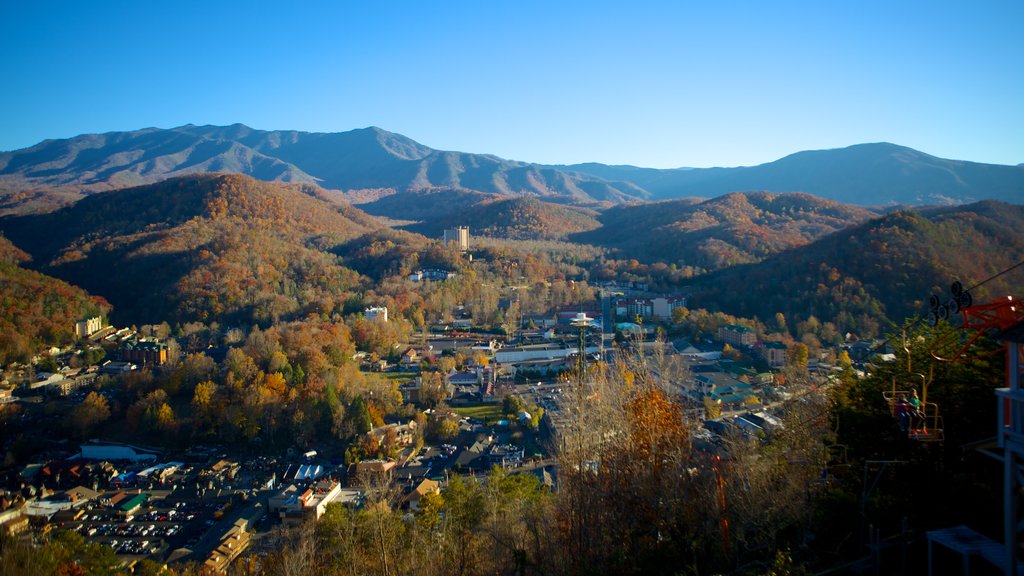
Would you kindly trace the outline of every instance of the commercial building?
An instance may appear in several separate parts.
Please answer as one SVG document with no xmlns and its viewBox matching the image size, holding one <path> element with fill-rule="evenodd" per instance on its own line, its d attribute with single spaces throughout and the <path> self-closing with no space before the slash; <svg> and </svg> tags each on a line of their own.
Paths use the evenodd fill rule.
<svg viewBox="0 0 1024 576">
<path fill-rule="evenodd" d="M 82 338 L 86 338 L 94 334 L 103 328 L 102 317 L 96 316 L 78 321 L 75 326 L 75 335 Z"/>
<path fill-rule="evenodd" d="M 168 345 L 151 339 L 139 339 L 137 340 L 130 340 L 124 343 L 121 349 L 121 357 L 122 361 L 142 365 L 157 366 L 165 364 L 168 359 Z"/>
<path fill-rule="evenodd" d="M 758 350 L 765 361 L 772 367 L 777 367 L 785 365 L 786 359 L 787 346 L 781 342 L 761 342 L 758 346 Z"/>
<path fill-rule="evenodd" d="M 617 298 L 614 303 L 616 317 L 631 320 L 636 317 L 666 321 L 671 320 L 672 312 L 675 308 L 686 307 L 687 301 L 685 296 L 671 295 L 669 296 L 660 296 L 647 298 L 633 297 Z"/>
<path fill-rule="evenodd" d="M 443 230 L 443 241 L 445 245 L 455 244 L 459 250 L 466 251 L 469 247 L 469 230 L 468 226 L 461 226 L 450 229 Z"/>
<path fill-rule="evenodd" d="M 326 510 L 326 506 L 332 502 L 343 492 L 339 483 L 326 480 L 322 480 L 312 484 L 307 488 L 303 489 L 292 483 L 274 496 L 270 497 L 268 501 L 268 509 L 269 513 L 278 515 L 285 524 L 296 524 L 311 520 L 318 520 Z"/>
<path fill-rule="evenodd" d="M 718 339 L 733 346 L 739 346 L 750 347 L 754 345 L 756 341 L 756 336 L 752 329 L 745 326 L 737 325 L 726 325 L 720 327 L 718 331 Z"/>
</svg>

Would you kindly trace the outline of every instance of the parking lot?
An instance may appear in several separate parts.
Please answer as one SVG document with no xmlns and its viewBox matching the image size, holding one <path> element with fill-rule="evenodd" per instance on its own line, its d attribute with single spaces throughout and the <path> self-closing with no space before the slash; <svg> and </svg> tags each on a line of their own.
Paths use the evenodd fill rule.
<svg viewBox="0 0 1024 576">
<path fill-rule="evenodd" d="M 78 533 L 91 541 L 110 546 L 118 555 L 140 557 L 163 554 L 170 550 L 195 545 L 214 523 L 212 517 L 219 504 L 215 502 L 202 503 L 177 502 L 169 505 L 153 507 L 132 516 L 126 516 L 97 509 L 86 510 L 85 514 L 77 520 L 64 523 L 61 527 Z"/>
</svg>

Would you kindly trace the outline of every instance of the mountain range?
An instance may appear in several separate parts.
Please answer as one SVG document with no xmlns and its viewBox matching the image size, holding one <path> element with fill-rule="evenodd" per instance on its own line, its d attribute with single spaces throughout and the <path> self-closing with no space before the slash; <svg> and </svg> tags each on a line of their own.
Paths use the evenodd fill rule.
<svg viewBox="0 0 1024 576">
<path fill-rule="evenodd" d="M 802 192 L 846 203 L 867 206 L 917 205 L 949 205 L 992 199 L 1024 204 L 1024 165 L 1010 166 L 943 159 L 909 148 L 885 142 L 855 145 L 840 149 L 797 152 L 776 161 L 750 167 L 660 170 L 625 166 L 610 166 L 599 164 L 582 164 L 558 167 L 565 170 L 607 179 L 631 182 L 649 192 L 652 200 L 690 196 L 717 196 L 736 191 Z"/>
<path fill-rule="evenodd" d="M 331 192 L 309 184 L 262 182 L 244 175 L 200 174 L 91 195 L 71 205 L 44 214 L 0 217 L 0 297 L 39 304 L 10 310 L 6 325 L 44 316 L 54 297 L 64 304 L 62 319 L 113 304 L 115 319 L 126 323 L 211 321 L 231 325 L 270 325 L 280 320 L 347 313 L 381 282 L 402 287 L 403 274 L 417 266 L 452 268 L 451 253 L 413 231 L 436 237 L 436 228 L 456 223 L 456 219 L 406 225 L 410 232 L 393 229 Z M 627 275 L 649 273 L 671 291 L 686 281 L 693 306 L 764 319 L 780 312 L 795 322 L 815 318 L 830 325 L 821 339 L 848 331 L 874 336 L 887 323 L 922 311 L 927 299 L 958 278 L 970 286 L 1014 265 L 1024 250 L 1024 207 L 994 201 L 882 213 L 804 194 L 735 193 L 702 201 L 685 199 L 616 206 L 599 212 L 527 198 L 498 198 L 474 192 L 433 191 L 438 204 L 456 197 L 476 201 L 464 215 L 494 236 L 513 239 L 556 239 L 600 245 L 609 251 L 580 261 L 595 279 L 616 268 Z M 1006 275 L 987 283 L 974 294 L 979 299 L 1018 291 L 1019 277 Z M 21 355 L 48 336 L 29 332 L 29 337 L 3 354 Z M 532 247 L 511 248 L 522 258 Z"/>
<path fill-rule="evenodd" d="M 798 318 L 813 314 L 843 330 L 920 312 L 922 303 L 953 279 L 977 280 L 1012 265 L 1024 248 L 1020 224 L 1024 218 L 1024 168 L 945 160 L 891 144 L 865 144 L 838 150 L 803 152 L 756 167 L 664 170 L 592 164 L 556 167 L 508 161 L 493 156 L 438 151 L 377 127 L 334 134 L 256 130 L 236 125 L 139 130 L 45 141 L 31 148 L 0 154 L 0 231 L 10 240 L 4 273 L 26 286 L 52 286 L 72 312 L 112 304 L 118 317 L 134 323 L 167 319 L 269 324 L 283 318 L 342 313 L 377 280 L 413 265 L 430 266 L 448 257 L 419 233 L 436 239 L 442 229 L 468 223 L 473 233 L 515 240 L 563 240 L 603 247 L 605 255 L 590 264 L 596 277 L 625 265 L 627 271 L 657 264 L 673 282 L 692 282 L 693 304 L 766 319 L 778 311 Z M 1015 291 L 1005 278 L 985 287 L 993 293 Z M 99 301 L 36 273 L 50 275 L 106 300 Z M 926 203 L 950 206 L 905 208 Z M 963 204 L 974 198 L 1000 199 Z"/>
<path fill-rule="evenodd" d="M 507 160 L 490 155 L 435 150 L 402 135 L 372 127 L 338 133 L 257 130 L 237 123 L 231 126 L 194 126 L 82 135 L 67 139 L 47 140 L 27 149 L 0 153 L 0 210 L 4 213 L 36 211 L 71 202 L 88 193 L 156 182 L 166 178 L 190 173 L 229 172 L 246 174 L 260 180 L 307 183 L 347 193 L 354 202 L 377 201 L 396 193 L 424 193 L 446 190 L 504 196 L 532 196 L 546 201 L 599 208 L 629 202 L 695 196 L 705 198 L 741 191 L 803 192 L 845 203 L 866 206 L 956 204 L 988 199 L 1024 203 L 1024 166 L 1006 166 L 943 159 L 889 143 L 861 144 L 842 149 L 799 152 L 776 161 L 751 167 L 693 169 L 655 169 L 597 164 L 554 166 Z"/>
</svg>

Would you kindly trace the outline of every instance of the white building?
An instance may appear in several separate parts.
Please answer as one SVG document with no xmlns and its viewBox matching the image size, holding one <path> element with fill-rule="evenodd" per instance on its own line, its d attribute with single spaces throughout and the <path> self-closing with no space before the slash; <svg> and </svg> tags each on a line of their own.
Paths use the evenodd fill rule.
<svg viewBox="0 0 1024 576">
<path fill-rule="evenodd" d="M 468 250 L 469 238 L 469 230 L 468 226 L 461 226 L 443 231 L 443 240 L 444 244 L 455 244 L 460 250 L 464 251 Z"/>
<path fill-rule="evenodd" d="M 386 307 L 371 307 L 365 309 L 363 315 L 366 320 L 379 320 L 384 322 L 388 322 L 388 311 Z"/>
<path fill-rule="evenodd" d="M 272 514 L 276 514 L 287 524 L 301 523 L 307 520 L 318 520 L 324 513 L 328 504 L 334 501 L 342 494 L 341 485 L 335 482 L 320 481 L 305 489 L 300 488 L 293 484 L 289 485 L 276 495 L 270 497 L 268 501 L 268 511 Z"/>
<path fill-rule="evenodd" d="M 77 322 L 75 326 L 75 335 L 84 338 L 89 337 L 103 328 L 102 318 L 98 316 L 89 318 Z"/>
</svg>

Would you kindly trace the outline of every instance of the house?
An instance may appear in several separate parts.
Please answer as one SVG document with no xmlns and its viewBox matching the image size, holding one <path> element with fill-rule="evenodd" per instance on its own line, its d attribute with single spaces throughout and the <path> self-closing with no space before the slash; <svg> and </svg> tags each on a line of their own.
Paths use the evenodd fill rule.
<svg viewBox="0 0 1024 576">
<path fill-rule="evenodd" d="M 463 448 L 452 465 L 457 471 L 472 470 L 485 471 L 490 467 L 488 458 L 484 457 L 485 452 L 490 443 L 485 443 L 477 442 L 467 448 Z"/>
<path fill-rule="evenodd" d="M 440 484 L 435 480 L 425 479 L 420 482 L 406 498 L 406 502 L 410 510 L 415 511 L 419 509 L 420 499 L 426 495 L 431 493 L 436 494 L 440 494 Z"/>
<path fill-rule="evenodd" d="M 0 534 L 10 537 L 15 536 L 21 533 L 28 531 L 30 527 L 30 521 L 28 516 L 20 515 L 22 516 L 16 516 L 0 522 Z"/>
<path fill-rule="evenodd" d="M 364 310 L 363 315 L 364 319 L 371 321 L 378 320 L 384 322 L 388 322 L 388 311 L 387 307 L 369 307 Z"/>
<path fill-rule="evenodd" d="M 409 347 L 402 355 L 399 361 L 399 365 L 402 370 L 410 370 L 415 369 L 423 358 L 415 348 Z"/>
<path fill-rule="evenodd" d="M 535 327 L 537 329 L 544 329 L 553 328 L 556 324 L 555 318 L 546 314 L 523 314 L 522 321 L 523 325 Z"/>
<path fill-rule="evenodd" d="M 379 441 L 383 441 L 390 430 L 394 433 L 397 445 L 402 446 L 407 446 L 413 444 L 415 440 L 417 424 L 414 420 L 410 420 L 404 424 L 396 423 L 387 424 L 370 430 L 367 435 L 372 437 Z"/>
<path fill-rule="evenodd" d="M 202 472 L 204 476 L 220 478 L 229 480 L 233 480 L 241 470 L 241 463 L 226 459 L 222 459 L 212 465 L 209 469 Z"/>
</svg>

